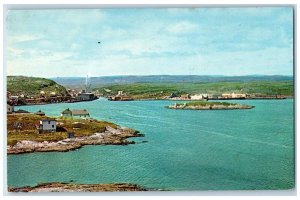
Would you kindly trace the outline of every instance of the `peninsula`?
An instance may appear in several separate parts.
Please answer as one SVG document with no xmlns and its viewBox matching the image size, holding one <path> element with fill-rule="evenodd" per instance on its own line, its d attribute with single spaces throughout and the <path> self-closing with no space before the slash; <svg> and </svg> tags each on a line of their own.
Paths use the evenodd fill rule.
<svg viewBox="0 0 300 200">
<path fill-rule="evenodd" d="M 243 109 L 251 109 L 255 107 L 253 106 L 245 105 L 233 103 L 223 102 L 205 102 L 197 101 L 198 102 L 179 103 L 181 104 L 175 103 L 174 105 L 166 106 L 166 108 L 173 109 L 194 110 L 224 110 Z"/>
<path fill-rule="evenodd" d="M 129 128 L 119 126 L 113 123 L 91 119 L 75 119 L 62 117 L 54 118 L 50 118 L 45 116 L 41 116 L 31 113 L 26 114 L 7 114 L 7 127 L 8 131 L 7 136 L 7 154 L 15 154 L 37 152 L 59 151 L 63 152 L 78 149 L 85 145 L 123 145 L 134 144 L 134 141 L 128 141 L 127 138 L 132 137 L 140 137 L 144 136 L 137 131 Z M 50 131 L 42 132 L 38 129 L 45 122 L 46 125 L 55 126 L 55 128 Z"/>
</svg>

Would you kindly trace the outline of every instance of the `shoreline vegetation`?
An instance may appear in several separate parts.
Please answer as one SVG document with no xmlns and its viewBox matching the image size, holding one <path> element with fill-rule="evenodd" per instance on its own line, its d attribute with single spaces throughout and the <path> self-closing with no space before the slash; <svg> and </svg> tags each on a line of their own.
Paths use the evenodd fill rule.
<svg viewBox="0 0 300 200">
<path fill-rule="evenodd" d="M 294 97 L 294 85 L 293 80 L 285 79 L 278 79 L 270 77 L 262 80 L 256 79 L 249 79 L 243 76 L 239 82 L 238 79 L 220 79 L 212 77 L 204 82 L 146 82 L 110 84 L 106 85 L 93 85 L 89 90 L 78 90 L 83 86 L 73 86 L 61 85 L 52 80 L 43 78 L 20 76 L 7 76 L 7 103 L 12 106 L 31 105 L 40 105 L 56 103 L 72 103 L 95 100 L 100 97 L 104 97 L 112 101 L 154 100 L 183 100 L 187 101 L 198 100 L 231 100 L 254 99 L 282 99 Z M 201 99 L 195 99 L 202 95 Z"/>
<path fill-rule="evenodd" d="M 243 109 L 251 109 L 255 107 L 253 106 L 245 105 L 233 103 L 223 102 L 189 102 L 187 103 L 175 103 L 174 105 L 166 106 L 166 108 L 172 109 L 191 110 L 226 110 Z"/>
<path fill-rule="evenodd" d="M 131 191 L 148 191 L 148 190 L 140 186 L 135 184 L 123 183 L 101 184 L 82 184 L 70 183 L 55 182 L 51 183 L 42 183 L 32 187 L 31 186 L 17 187 L 10 187 L 8 188 L 8 192 L 113 192 L 117 191 L 121 192 L 126 191 L 130 192 Z"/>
<path fill-rule="evenodd" d="M 169 83 L 142 83 L 114 84 L 102 86 L 94 86 L 93 90 L 101 91 L 103 97 L 107 97 L 109 99 L 122 101 L 122 97 L 125 97 L 125 100 L 193 100 L 190 96 L 197 95 L 206 95 L 206 100 L 227 100 L 238 99 L 236 100 L 245 99 L 278 99 L 293 98 L 294 94 L 293 86 L 294 88 L 293 80 L 289 81 L 265 81 L 233 82 L 205 82 L 193 83 L 189 82 Z M 123 92 L 123 96 L 120 96 L 119 92 Z"/>
<path fill-rule="evenodd" d="M 135 130 L 129 128 L 121 127 L 115 124 L 109 122 L 94 120 L 96 119 L 73 119 L 61 117 L 55 118 L 57 122 L 57 128 L 56 132 L 42 133 L 38 132 L 37 128 L 39 121 L 45 119 L 45 116 L 41 116 L 30 113 L 31 114 L 7 114 L 7 154 L 16 154 L 38 152 L 48 152 L 55 151 L 64 152 L 78 149 L 85 145 L 123 145 L 134 144 L 134 141 L 128 141 L 127 138 L 134 137 L 143 137 L 144 135 Z M 70 138 L 68 136 L 68 132 L 72 131 L 74 136 Z"/>
</svg>

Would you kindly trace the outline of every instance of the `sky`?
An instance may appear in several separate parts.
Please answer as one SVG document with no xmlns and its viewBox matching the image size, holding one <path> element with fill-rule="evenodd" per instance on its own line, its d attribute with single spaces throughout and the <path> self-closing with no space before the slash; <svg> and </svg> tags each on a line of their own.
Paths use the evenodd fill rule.
<svg viewBox="0 0 300 200">
<path fill-rule="evenodd" d="M 229 76 L 242 75 L 293 75 L 293 7 L 253 7 L 251 8 L 145 8 L 127 9 L 123 8 L 105 9 L 10 10 L 6 17 L 6 69 L 7 75 L 18 75 L 42 77 L 70 77 L 128 75 L 225 75 Z"/>
</svg>

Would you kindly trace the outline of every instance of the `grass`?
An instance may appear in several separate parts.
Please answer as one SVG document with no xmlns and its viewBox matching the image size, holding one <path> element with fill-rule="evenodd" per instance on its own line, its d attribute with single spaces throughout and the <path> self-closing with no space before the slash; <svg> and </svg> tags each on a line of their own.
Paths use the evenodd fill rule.
<svg viewBox="0 0 300 200">
<path fill-rule="evenodd" d="M 168 96 L 172 93 L 176 93 L 178 95 L 187 94 L 191 94 L 206 93 L 219 95 L 223 93 L 242 93 L 264 95 L 275 95 L 279 94 L 287 96 L 293 96 L 294 92 L 293 88 L 294 86 L 293 81 L 255 81 L 251 82 L 219 82 L 183 83 L 145 83 L 123 84 L 116 84 L 108 86 L 100 86 L 93 89 L 97 89 L 102 92 L 105 96 L 114 95 L 120 90 L 123 91 L 135 99 L 160 98 Z M 112 90 L 111 93 L 105 92 L 104 88 Z"/>
<path fill-rule="evenodd" d="M 220 102 L 202 102 L 196 101 L 198 102 L 187 102 L 186 105 L 189 106 L 203 106 L 212 105 L 210 106 L 217 105 L 229 106 L 232 105 L 237 105 L 236 103 Z"/>
<path fill-rule="evenodd" d="M 39 95 L 41 91 L 44 91 L 46 96 L 49 96 L 51 92 L 55 92 L 57 94 L 65 96 L 67 93 L 66 89 L 62 86 L 51 80 L 44 78 L 31 77 L 19 76 L 7 76 L 7 90 L 13 95 L 18 95 L 22 94 L 26 95 L 31 96 Z"/>
<path fill-rule="evenodd" d="M 58 125 L 57 132 L 49 133 L 43 133 L 39 134 L 36 125 L 38 125 L 40 120 L 46 118 L 37 115 L 31 114 L 8 114 L 7 117 L 7 132 L 8 130 L 7 139 L 7 143 L 10 145 L 16 144 L 18 141 L 27 140 L 40 142 L 45 141 L 57 141 L 62 140 L 67 138 L 67 131 L 73 131 L 76 137 L 81 136 L 88 136 L 93 134 L 97 132 L 101 132 L 105 131 L 105 126 L 110 126 L 115 129 L 118 126 L 109 122 L 94 120 L 75 119 L 67 118 L 56 118 L 57 122 L 62 125 Z M 20 129 L 15 128 L 16 122 L 22 122 L 22 128 Z M 72 128 L 74 127 L 73 123 L 76 122 L 80 123 L 80 128 L 76 129 Z"/>
</svg>

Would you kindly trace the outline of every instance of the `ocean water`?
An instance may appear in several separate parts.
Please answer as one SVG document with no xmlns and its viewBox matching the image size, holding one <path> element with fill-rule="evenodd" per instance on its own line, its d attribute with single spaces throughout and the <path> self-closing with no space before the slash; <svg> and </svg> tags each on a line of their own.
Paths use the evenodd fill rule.
<svg viewBox="0 0 300 200">
<path fill-rule="evenodd" d="M 102 99 L 94 101 L 88 102 L 27 106 L 20 108 L 34 112 L 40 109 L 50 116 L 58 116 L 65 108 L 76 109 L 87 109 L 93 118 L 109 121 L 138 130 L 146 136 L 141 138 L 133 138 L 138 144 L 123 146 L 85 146 L 79 150 L 67 152 L 57 152 L 35 153 L 8 156 L 8 186 L 22 186 L 55 181 L 81 183 L 134 183 L 148 188 L 172 190 L 231 190 L 274 189 L 289 189 L 294 187 L 294 135 L 293 100 L 252 100 L 230 101 L 256 106 L 252 110 L 210 110 L 206 111 L 184 110 L 171 110 L 163 107 L 171 104 L 175 101 L 141 101 L 113 102 Z M 146 144 L 141 141 L 148 141 Z"/>
</svg>

